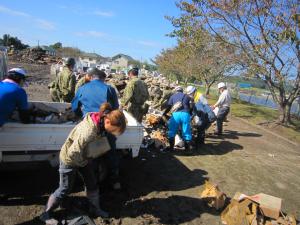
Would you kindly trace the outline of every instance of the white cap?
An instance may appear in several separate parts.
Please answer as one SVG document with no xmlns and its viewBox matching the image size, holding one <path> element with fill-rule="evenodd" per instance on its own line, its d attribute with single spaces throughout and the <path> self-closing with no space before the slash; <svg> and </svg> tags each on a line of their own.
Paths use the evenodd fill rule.
<svg viewBox="0 0 300 225">
<path fill-rule="evenodd" d="M 175 91 L 179 92 L 180 90 L 182 93 L 183 89 L 181 86 L 180 86 L 176 86 L 175 89 Z"/>
<path fill-rule="evenodd" d="M 188 86 L 186 89 L 186 94 L 190 95 L 194 93 L 196 90 L 197 89 L 193 86 Z"/>
<path fill-rule="evenodd" d="M 225 84 L 224 82 L 222 82 L 218 83 L 218 87 L 217 85 L 218 89 L 219 89 L 227 86 Z"/>
<path fill-rule="evenodd" d="M 8 73 L 14 73 L 21 76 L 25 78 L 26 74 L 26 71 L 24 69 L 18 68 L 13 68 L 9 70 Z"/>
</svg>

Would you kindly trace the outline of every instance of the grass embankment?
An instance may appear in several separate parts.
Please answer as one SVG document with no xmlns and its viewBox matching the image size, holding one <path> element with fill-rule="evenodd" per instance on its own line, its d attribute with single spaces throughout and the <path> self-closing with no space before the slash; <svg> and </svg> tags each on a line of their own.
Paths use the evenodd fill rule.
<svg viewBox="0 0 300 225">
<path fill-rule="evenodd" d="M 277 121 L 280 113 L 276 110 L 262 106 L 251 104 L 238 100 L 234 99 L 231 106 L 231 110 L 230 114 L 236 117 L 244 118 L 251 123 L 262 126 L 293 141 L 300 143 L 300 119 L 295 117 L 291 120 L 295 125 L 287 126 L 278 125 Z M 209 104 L 214 104 L 218 98 L 215 90 L 212 90 L 209 98 L 208 99 Z M 198 88 L 203 94 L 204 92 L 204 88 Z"/>
</svg>

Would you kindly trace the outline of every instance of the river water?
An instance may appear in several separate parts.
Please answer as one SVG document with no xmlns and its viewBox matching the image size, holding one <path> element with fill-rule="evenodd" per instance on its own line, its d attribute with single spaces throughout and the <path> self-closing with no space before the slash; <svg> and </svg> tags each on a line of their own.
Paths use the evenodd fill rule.
<svg viewBox="0 0 300 225">
<path fill-rule="evenodd" d="M 246 94 L 240 93 L 239 94 L 239 98 L 244 101 L 248 102 L 252 104 L 260 105 L 275 109 L 278 109 L 278 105 L 274 102 L 271 96 L 267 97 L 258 97 L 253 95 L 251 96 Z M 296 100 L 292 106 L 291 111 L 292 114 L 296 114 L 299 113 L 299 106 Z"/>
</svg>

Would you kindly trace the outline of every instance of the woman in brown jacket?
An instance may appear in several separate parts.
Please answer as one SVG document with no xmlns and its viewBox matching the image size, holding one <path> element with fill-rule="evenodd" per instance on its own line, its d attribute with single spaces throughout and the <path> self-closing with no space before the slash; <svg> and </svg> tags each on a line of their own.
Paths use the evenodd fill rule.
<svg viewBox="0 0 300 225">
<path fill-rule="evenodd" d="M 105 137 L 108 132 L 116 136 L 120 135 L 126 130 L 126 119 L 123 113 L 119 110 L 113 110 L 108 102 L 101 105 L 99 112 L 89 113 L 83 119 L 71 132 L 61 149 L 59 159 L 60 157 L 60 163 L 59 170 L 60 176 L 59 187 L 49 198 L 46 207 L 45 212 L 42 214 L 41 219 L 46 222 L 50 222 L 51 218 L 51 213 L 68 194 L 70 194 L 77 170 L 82 175 L 86 188 L 86 194 L 89 201 L 93 207 L 93 213 L 95 216 L 108 217 L 108 213 L 102 210 L 101 210 L 99 202 L 99 191 L 95 175 L 91 164 L 91 160 L 87 157 L 88 153 L 87 148 L 88 144 L 100 137 Z"/>
</svg>

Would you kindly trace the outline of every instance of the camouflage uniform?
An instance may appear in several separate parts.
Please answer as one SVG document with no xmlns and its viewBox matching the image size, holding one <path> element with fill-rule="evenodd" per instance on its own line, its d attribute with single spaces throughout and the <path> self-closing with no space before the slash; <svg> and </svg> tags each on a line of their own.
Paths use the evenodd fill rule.
<svg viewBox="0 0 300 225">
<path fill-rule="evenodd" d="M 144 81 L 143 81 L 137 77 L 133 77 L 128 83 L 124 91 L 124 96 L 123 94 L 122 102 L 123 106 L 127 106 L 127 108 L 128 112 L 132 114 L 135 119 L 139 122 L 143 122 L 142 121 L 143 116 L 147 113 L 148 109 L 148 105 L 145 103 L 146 101 L 149 97 L 147 86 Z"/>
<path fill-rule="evenodd" d="M 85 77 L 80 78 L 78 81 L 77 81 L 75 89 L 75 93 L 76 93 L 78 89 L 82 86 L 88 82 L 86 81 Z"/>
<path fill-rule="evenodd" d="M 65 66 L 61 72 L 59 74 L 56 80 L 55 90 L 56 89 L 57 89 L 58 95 L 60 102 L 71 102 L 74 96 L 76 81 L 76 79 L 72 72 L 69 68 Z"/>
<path fill-rule="evenodd" d="M 172 90 L 165 88 L 163 91 L 162 95 L 158 102 L 152 106 L 155 108 L 160 108 L 160 110 L 163 110 L 167 108 L 167 103 L 169 99 L 173 93 Z"/>
<path fill-rule="evenodd" d="M 153 89 L 152 90 L 152 94 L 151 92 L 152 99 L 154 104 L 157 104 L 161 98 L 163 93 L 159 85 L 159 83 L 156 83 Z"/>
</svg>

